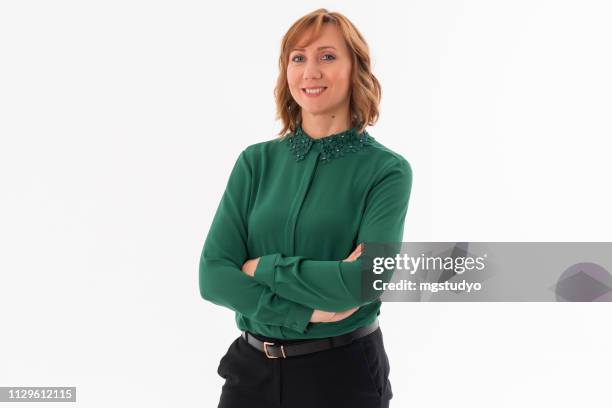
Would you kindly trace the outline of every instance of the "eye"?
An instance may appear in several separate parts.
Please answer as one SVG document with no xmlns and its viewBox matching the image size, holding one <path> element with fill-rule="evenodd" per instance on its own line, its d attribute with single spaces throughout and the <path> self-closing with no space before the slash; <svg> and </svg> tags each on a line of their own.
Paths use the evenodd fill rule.
<svg viewBox="0 0 612 408">
<path fill-rule="evenodd" d="M 327 60 L 328 61 L 330 61 L 335 59 L 336 57 L 334 55 L 330 54 L 325 54 L 324 57 L 328 56 L 332 58 Z"/>
<path fill-rule="evenodd" d="M 327 53 L 329 54 L 324 54 L 323 57 L 324 61 L 332 61 L 336 59 L 336 57 L 332 54 Z M 302 62 L 302 60 L 296 60 L 296 58 L 303 58 L 303 56 L 298 54 L 299 55 L 295 55 L 291 58 L 291 62 Z M 330 58 L 325 58 L 325 57 L 329 57 Z"/>
</svg>

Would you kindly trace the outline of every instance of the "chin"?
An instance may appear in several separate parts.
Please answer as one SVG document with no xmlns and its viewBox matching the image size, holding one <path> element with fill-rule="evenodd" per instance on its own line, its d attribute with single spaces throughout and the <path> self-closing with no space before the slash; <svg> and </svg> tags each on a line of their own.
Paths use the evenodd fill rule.
<svg viewBox="0 0 612 408">
<path fill-rule="evenodd" d="M 312 114 L 322 114 L 331 110 L 335 105 L 330 103 L 313 103 L 313 101 L 305 101 L 299 106 L 305 111 Z"/>
<path fill-rule="evenodd" d="M 328 110 L 330 109 L 322 108 L 318 109 L 314 109 L 302 108 L 303 112 L 307 113 L 311 115 L 323 115 L 330 111 Z"/>
</svg>

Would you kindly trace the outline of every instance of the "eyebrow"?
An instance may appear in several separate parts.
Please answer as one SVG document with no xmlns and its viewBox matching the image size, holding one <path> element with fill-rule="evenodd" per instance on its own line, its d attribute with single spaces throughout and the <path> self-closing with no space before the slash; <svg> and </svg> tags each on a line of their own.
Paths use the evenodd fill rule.
<svg viewBox="0 0 612 408">
<path fill-rule="evenodd" d="M 331 46 L 321 46 L 316 49 L 319 50 L 320 50 L 328 48 L 336 49 L 335 47 Z M 305 49 L 303 48 L 295 48 L 290 51 L 305 51 Z"/>
</svg>

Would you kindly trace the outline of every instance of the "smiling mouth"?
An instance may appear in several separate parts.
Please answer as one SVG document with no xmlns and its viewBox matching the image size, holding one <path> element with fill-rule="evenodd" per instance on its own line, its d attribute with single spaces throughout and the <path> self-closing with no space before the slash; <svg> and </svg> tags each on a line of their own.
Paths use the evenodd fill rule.
<svg viewBox="0 0 612 408">
<path fill-rule="evenodd" d="M 323 93 L 327 88 L 328 87 L 321 87 L 317 88 L 312 88 L 306 89 L 308 88 L 302 88 L 302 91 L 305 95 L 310 96 L 317 96 Z"/>
</svg>

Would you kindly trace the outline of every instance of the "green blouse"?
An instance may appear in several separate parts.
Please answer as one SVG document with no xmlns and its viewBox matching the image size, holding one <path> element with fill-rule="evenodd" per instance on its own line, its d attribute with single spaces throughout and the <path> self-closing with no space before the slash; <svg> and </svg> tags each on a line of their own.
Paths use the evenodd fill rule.
<svg viewBox="0 0 612 408">
<path fill-rule="evenodd" d="M 361 257 L 352 262 L 342 262 L 361 242 L 401 242 L 412 183 L 412 170 L 405 158 L 384 146 L 365 131 L 358 135 L 356 128 L 314 140 L 299 127 L 284 137 L 250 145 L 241 152 L 235 163 L 204 243 L 200 258 L 199 271 L 200 294 L 204 299 L 233 310 L 238 328 L 269 337 L 284 339 L 320 338 L 344 334 L 373 321 L 379 313 L 381 301 L 377 298 L 365 302 L 361 297 Z M 346 319 L 331 323 L 309 323 L 313 310 L 342 311 L 359 306 L 358 310 Z M 260 257 L 254 276 L 250 277 L 241 271 L 244 261 Z"/>
</svg>

